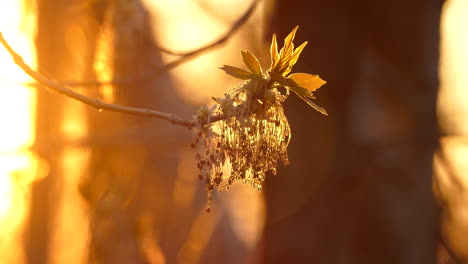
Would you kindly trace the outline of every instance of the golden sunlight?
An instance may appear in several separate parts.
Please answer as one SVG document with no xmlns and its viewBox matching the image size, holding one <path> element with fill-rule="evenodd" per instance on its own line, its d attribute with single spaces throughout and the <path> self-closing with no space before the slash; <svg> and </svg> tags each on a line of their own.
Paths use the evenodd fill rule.
<svg viewBox="0 0 468 264">
<path fill-rule="evenodd" d="M 20 84 L 30 80 L 13 62 L 3 47 L 0 51 L 0 123 L 3 127 L 0 131 L 0 226 L 0 254 L 3 263 L 23 263 L 23 254 L 21 246 L 21 226 L 27 211 L 29 193 L 27 186 L 38 176 L 39 162 L 29 150 L 34 138 L 34 109 L 35 95 L 34 91 Z M 32 36 L 35 30 L 33 21 L 35 18 L 31 11 L 24 8 L 23 1 L 1 1 L 0 6 L 0 28 L 6 39 L 21 53 L 28 64 L 34 67 L 35 63 L 34 47 L 32 41 Z M 30 14 L 25 15 L 26 11 Z"/>
<path fill-rule="evenodd" d="M 468 12 L 468 0 L 451 0 L 446 2 L 442 13 L 441 24 L 441 37 L 440 64 L 439 68 L 440 74 L 440 89 L 438 103 L 439 120 L 443 131 L 450 135 L 441 142 L 442 148 L 446 148 L 447 158 L 452 162 L 459 160 L 468 160 L 468 152 L 460 149 L 466 147 L 466 138 L 468 135 L 468 107 L 465 101 L 468 96 L 468 76 L 465 71 L 468 67 L 468 36 L 465 31 L 468 26 L 468 20 L 466 16 Z M 457 177 L 461 177 L 460 181 L 467 181 L 466 175 L 461 174 Z M 454 141 L 459 143 L 454 145 Z M 445 143 L 450 140 L 450 143 Z"/>
<path fill-rule="evenodd" d="M 144 0 L 145 5 L 153 15 L 153 23 L 157 43 L 172 51 L 184 52 L 193 50 L 213 42 L 225 34 L 236 20 L 243 15 L 252 2 L 248 0 L 217 1 L 213 0 L 196 2 L 184 0 L 173 1 L 153 0 Z M 255 39 L 256 35 L 261 36 L 262 26 L 248 27 L 249 24 L 262 25 L 262 4 L 260 4 L 256 11 L 243 27 L 228 41 L 219 48 L 205 53 L 172 70 L 171 75 L 180 95 L 186 102 L 194 104 L 204 104 L 212 102 L 211 97 L 221 95 L 232 86 L 236 85 L 236 81 L 229 77 L 217 68 L 225 64 L 234 64 L 239 62 L 241 48 L 252 48 L 252 44 L 262 43 L 261 39 Z M 163 54 L 166 63 L 173 60 L 175 56 Z M 251 31 L 255 29 L 255 34 Z M 223 86 L 218 85 L 223 82 Z"/>
<path fill-rule="evenodd" d="M 173 51 L 191 51 L 214 41 L 225 34 L 236 20 L 248 9 L 252 2 L 248 0 L 226 1 L 212 0 L 195 2 L 186 0 L 171 1 L 155 0 L 143 0 L 146 6 L 153 16 L 153 23 L 157 43 L 162 46 Z M 226 43 L 219 48 L 208 52 L 171 71 L 172 80 L 175 84 L 180 95 L 186 102 L 194 104 L 213 104 L 211 97 L 221 96 L 232 87 L 239 84 L 238 80 L 227 75 L 217 68 L 224 64 L 241 65 L 240 49 L 248 49 L 255 50 L 264 49 L 261 37 L 262 26 L 263 4 L 259 4 L 256 11 L 243 27 Z M 262 233 L 264 222 L 264 202 L 262 198 L 262 193 L 256 191 L 245 185 L 237 185 L 229 192 L 225 192 L 219 197 L 224 197 L 215 206 L 221 206 L 216 208 L 207 216 L 204 209 L 200 211 L 193 225 L 188 239 L 180 251 L 178 257 L 179 263 L 196 263 L 202 250 L 215 226 L 220 220 L 220 211 L 228 217 L 233 231 L 240 241 L 250 250 L 254 250 Z M 201 186 L 195 173 L 197 169 L 193 159 L 194 154 L 190 151 L 182 153 L 178 176 L 175 186 L 173 200 L 179 207 L 189 209 L 195 196 L 197 186 Z M 167 55 L 162 57 L 168 62 L 178 57 Z M 200 234 L 200 229 L 205 231 Z"/>
<path fill-rule="evenodd" d="M 468 76 L 466 72 L 468 65 L 468 36 L 466 32 L 468 25 L 468 0 L 448 0 L 444 6 L 441 21 L 441 42 L 439 71 L 440 75 L 440 88 L 438 102 L 438 110 L 439 118 L 442 130 L 449 135 L 441 139 L 440 145 L 444 158 L 436 157 L 435 162 L 437 188 L 435 193 L 447 204 L 442 213 L 442 235 L 448 246 L 450 246 L 454 253 L 460 256 L 468 256 L 466 247 L 468 240 L 466 236 L 468 229 L 468 202 L 468 196 L 465 191 L 468 185 L 467 165 L 468 155 L 468 106 L 465 101 L 468 96 Z"/>
<path fill-rule="evenodd" d="M 466 17 L 468 10 L 468 0 L 451 0 L 446 2 L 442 13 L 441 24 L 441 35 L 440 76 L 440 94 L 438 103 L 439 111 L 441 118 L 441 124 L 444 130 L 459 134 L 468 134 L 468 106 L 465 102 L 468 95 L 468 76 L 465 71 L 468 67 L 468 52 L 466 48 L 468 45 L 468 36 L 465 31 L 468 27 L 468 20 Z"/>
</svg>

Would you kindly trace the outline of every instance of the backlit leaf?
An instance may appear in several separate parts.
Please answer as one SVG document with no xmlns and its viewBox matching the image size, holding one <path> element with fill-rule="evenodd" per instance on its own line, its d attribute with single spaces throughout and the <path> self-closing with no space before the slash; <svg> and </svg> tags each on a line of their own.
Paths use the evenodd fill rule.
<svg viewBox="0 0 468 264">
<path fill-rule="evenodd" d="M 310 98 L 314 98 L 313 94 L 305 88 L 293 85 L 285 86 L 288 87 L 286 88 L 294 92 L 298 95 L 299 95 Z"/>
<path fill-rule="evenodd" d="M 280 56 L 284 57 L 281 59 L 284 59 L 285 57 L 289 57 L 292 55 L 294 48 L 293 40 L 294 40 L 296 32 L 299 26 L 296 26 L 285 39 L 284 42 L 284 46 L 281 52 Z"/>
<path fill-rule="evenodd" d="M 226 73 L 236 78 L 240 79 L 245 80 L 249 79 L 252 74 L 249 72 L 245 70 L 232 66 L 227 65 L 223 65 L 220 69 L 224 70 Z"/>
<path fill-rule="evenodd" d="M 302 51 L 307 44 L 308 42 L 306 41 L 303 43 L 293 51 L 293 53 L 289 59 L 288 62 L 289 60 L 288 64 L 289 64 L 287 68 L 284 72 L 283 74 L 286 75 L 292 70 L 292 68 L 296 63 Z"/>
<path fill-rule="evenodd" d="M 290 72 L 292 67 L 296 62 L 303 48 L 305 47 L 306 43 L 304 43 L 296 49 L 297 54 L 294 49 L 294 45 L 293 41 L 298 28 L 297 25 L 288 35 L 285 39 L 283 48 L 279 51 L 278 59 L 274 62 L 270 68 L 270 70 L 281 74 L 284 76 Z"/>
<path fill-rule="evenodd" d="M 319 106 L 316 104 L 310 99 L 306 97 L 299 94 L 297 94 L 298 96 L 310 106 L 314 108 L 316 110 L 325 115 L 328 115 L 326 111 L 323 107 Z"/>
<path fill-rule="evenodd" d="M 284 46 L 289 46 L 287 45 L 291 44 L 295 37 L 295 35 L 297 31 L 299 26 L 297 25 L 288 35 L 285 39 Z"/>
<path fill-rule="evenodd" d="M 275 68 L 276 72 L 277 72 L 283 75 L 284 76 L 286 75 L 286 71 L 289 67 L 289 61 L 291 57 L 292 54 L 288 54 L 290 55 L 282 55 L 278 63 Z"/>
<path fill-rule="evenodd" d="M 276 72 L 272 71 L 273 72 L 269 72 L 269 74 L 271 78 L 271 80 L 278 83 L 283 86 L 290 86 L 291 84 L 289 80 L 287 78 Z"/>
<path fill-rule="evenodd" d="M 274 68 L 279 58 L 277 43 L 276 36 L 277 35 L 273 34 L 272 42 L 270 47 L 271 61 L 271 65 L 270 70 Z"/>
<path fill-rule="evenodd" d="M 305 73 L 295 73 L 288 76 L 288 78 L 294 82 L 297 86 L 304 88 L 311 92 L 315 91 L 316 90 L 326 83 L 325 81 L 321 79 L 318 75 L 314 75 Z"/>
<path fill-rule="evenodd" d="M 241 51 L 242 58 L 245 65 L 251 72 L 252 73 L 260 77 L 261 77 L 262 73 L 261 72 L 261 67 L 259 62 L 255 56 L 249 51 Z"/>
</svg>

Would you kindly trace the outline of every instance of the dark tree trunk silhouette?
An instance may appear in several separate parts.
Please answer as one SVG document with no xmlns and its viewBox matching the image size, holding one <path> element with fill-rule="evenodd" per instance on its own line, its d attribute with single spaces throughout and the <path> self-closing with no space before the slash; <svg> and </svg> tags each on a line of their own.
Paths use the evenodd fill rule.
<svg viewBox="0 0 468 264">
<path fill-rule="evenodd" d="M 319 102 L 329 110 L 330 116 L 325 118 L 308 109 L 302 102 L 290 100 L 286 107 L 294 134 L 290 149 L 291 165 L 280 171 L 280 177 L 269 177 L 266 190 L 268 218 L 264 239 L 265 249 L 264 263 L 435 263 L 438 238 L 438 211 L 432 193 L 432 158 L 438 143 L 438 132 L 436 114 L 439 20 L 442 1 L 352 1 L 278 1 L 270 30 L 284 35 L 297 24 L 302 25 L 298 38 L 308 40 L 310 45 L 295 71 L 317 73 L 328 82 L 318 93 Z"/>
</svg>

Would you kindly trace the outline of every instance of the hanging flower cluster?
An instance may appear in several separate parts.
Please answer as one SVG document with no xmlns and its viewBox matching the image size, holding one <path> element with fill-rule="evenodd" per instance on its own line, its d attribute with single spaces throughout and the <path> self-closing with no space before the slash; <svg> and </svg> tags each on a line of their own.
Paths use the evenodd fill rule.
<svg viewBox="0 0 468 264">
<path fill-rule="evenodd" d="M 313 102 L 313 92 L 326 83 L 316 75 L 304 73 L 297 73 L 289 74 L 307 43 L 305 42 L 295 49 L 293 42 L 298 26 L 285 38 L 284 45 L 279 52 L 275 34 L 270 47 L 271 58 L 271 66 L 265 73 L 256 57 L 248 51 L 241 51 L 243 61 L 248 70 L 241 69 L 233 66 L 225 65 L 220 68 L 228 74 L 245 82 L 239 86 L 235 87 L 225 94 L 225 98 L 213 98 L 216 103 L 210 110 L 205 106 L 199 109 L 196 116 L 197 124 L 197 129 L 192 146 L 197 150 L 196 159 L 197 165 L 200 170 L 200 178 L 205 180 L 210 202 L 213 190 L 227 188 L 237 180 L 251 185 L 260 191 L 267 172 L 275 173 L 279 161 L 285 165 L 288 165 L 287 147 L 291 138 L 291 133 L 289 124 L 283 110 L 282 104 L 292 91 L 313 108 L 326 115 L 326 110 Z M 217 122 L 209 122 L 213 116 L 223 116 L 222 120 Z"/>
</svg>

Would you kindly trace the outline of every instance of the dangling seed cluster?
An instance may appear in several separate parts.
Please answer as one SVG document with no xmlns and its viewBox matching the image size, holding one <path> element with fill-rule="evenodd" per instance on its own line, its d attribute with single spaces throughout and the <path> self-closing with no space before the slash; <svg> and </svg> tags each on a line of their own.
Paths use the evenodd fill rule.
<svg viewBox="0 0 468 264">
<path fill-rule="evenodd" d="M 205 106 L 199 109 L 196 116 L 196 132 L 192 146 L 197 152 L 196 157 L 197 165 L 200 171 L 200 178 L 205 181 L 209 199 L 208 209 L 210 205 L 213 190 L 227 188 L 236 181 L 249 184 L 260 191 L 268 171 L 276 175 L 276 168 L 280 160 L 284 165 L 288 165 L 287 148 L 291 135 L 289 124 L 283 111 L 282 104 L 291 91 L 311 107 L 327 116 L 325 109 L 314 102 L 315 97 L 313 93 L 325 83 L 319 76 L 305 73 L 290 73 L 307 43 L 305 42 L 295 48 L 293 41 L 298 27 L 295 27 L 284 40 L 284 45 L 278 52 L 278 45 L 274 34 L 270 48 L 271 64 L 268 70 L 264 71 L 256 57 L 250 51 L 241 51 L 242 59 L 247 70 L 225 64 L 220 69 L 233 77 L 244 81 L 243 85 L 237 87 L 226 93 L 224 98 L 213 98 L 217 104 L 211 110 Z M 214 116 L 223 117 L 222 121 L 211 123 L 210 118 Z M 279 92 L 280 87 L 286 91 L 284 95 Z"/>
<path fill-rule="evenodd" d="M 287 148 L 291 135 L 290 128 L 281 104 L 285 100 L 287 95 L 283 95 L 275 89 L 266 89 L 263 82 L 249 80 L 243 85 L 230 91 L 223 99 L 215 99 L 219 103 L 212 112 L 207 112 L 206 107 L 198 113 L 197 120 L 206 120 L 207 116 L 216 115 L 224 115 L 225 119 L 214 124 L 198 125 L 193 144 L 197 152 L 196 157 L 197 165 L 200 171 L 199 177 L 206 182 L 206 186 L 210 200 L 214 189 L 228 189 L 230 185 L 237 181 L 251 185 L 260 191 L 268 171 L 275 174 L 279 159 L 284 165 L 288 165 Z"/>
</svg>

